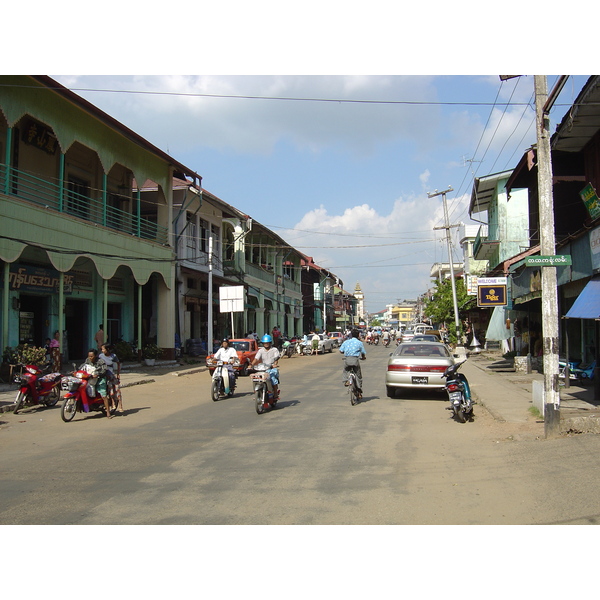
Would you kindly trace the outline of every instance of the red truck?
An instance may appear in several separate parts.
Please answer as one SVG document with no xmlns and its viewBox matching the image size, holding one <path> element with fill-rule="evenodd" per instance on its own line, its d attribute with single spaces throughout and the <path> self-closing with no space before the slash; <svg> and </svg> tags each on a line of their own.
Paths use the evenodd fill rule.
<svg viewBox="0 0 600 600">
<path fill-rule="evenodd" d="M 248 368 L 255 357 L 258 350 L 258 344 L 256 340 L 249 338 L 242 339 L 229 339 L 229 345 L 235 348 L 240 362 L 239 366 L 234 367 L 237 372 L 244 376 L 248 376 Z M 209 371 L 212 374 L 216 365 L 214 363 L 214 354 L 208 355 L 206 360 Z"/>
</svg>

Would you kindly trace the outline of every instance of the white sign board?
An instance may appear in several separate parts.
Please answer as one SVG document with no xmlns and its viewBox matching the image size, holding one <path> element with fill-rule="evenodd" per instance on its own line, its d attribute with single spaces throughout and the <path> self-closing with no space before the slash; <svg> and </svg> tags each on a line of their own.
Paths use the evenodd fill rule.
<svg viewBox="0 0 600 600">
<path fill-rule="evenodd" d="M 507 277 L 490 277 L 488 278 L 477 278 L 477 286 L 503 285 L 507 285 Z"/>
<path fill-rule="evenodd" d="M 467 295 L 470 295 L 477 296 L 478 292 L 477 290 L 478 284 L 478 280 L 477 276 L 473 276 L 469 275 L 466 279 L 467 287 Z"/>
<path fill-rule="evenodd" d="M 219 286 L 220 311 L 221 313 L 226 312 L 244 312 L 244 286 Z"/>
</svg>

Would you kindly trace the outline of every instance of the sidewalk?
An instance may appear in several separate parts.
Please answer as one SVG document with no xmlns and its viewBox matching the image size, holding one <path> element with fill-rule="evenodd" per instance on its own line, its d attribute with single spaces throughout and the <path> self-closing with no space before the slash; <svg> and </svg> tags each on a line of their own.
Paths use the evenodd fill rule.
<svg viewBox="0 0 600 600">
<path fill-rule="evenodd" d="M 468 379 L 477 402 L 484 406 L 497 420 L 508 422 L 524 422 L 531 418 L 530 408 L 534 406 L 533 401 L 533 393 L 534 381 L 538 381 L 543 387 L 544 375 L 534 370 L 531 374 L 515 373 L 512 360 L 505 360 L 499 352 L 484 352 L 477 354 L 471 354 L 462 369 Z M 583 387 L 572 382 L 568 389 L 561 385 L 560 392 L 561 432 L 579 432 L 600 433 L 600 404 L 594 400 L 594 388 L 592 382 Z"/>
<path fill-rule="evenodd" d="M 122 366 L 120 380 L 122 388 L 154 382 L 156 378 L 166 375 L 178 376 L 205 371 L 207 368 L 204 364 L 200 363 L 196 365 L 183 365 L 175 361 L 156 361 L 155 366 L 149 367 L 142 363 L 124 363 Z M 7 412 L 11 412 L 14 408 L 14 403 L 18 389 L 16 384 L 0 384 L 0 413 Z M 66 373 L 71 365 L 64 364 L 61 373 Z"/>
</svg>

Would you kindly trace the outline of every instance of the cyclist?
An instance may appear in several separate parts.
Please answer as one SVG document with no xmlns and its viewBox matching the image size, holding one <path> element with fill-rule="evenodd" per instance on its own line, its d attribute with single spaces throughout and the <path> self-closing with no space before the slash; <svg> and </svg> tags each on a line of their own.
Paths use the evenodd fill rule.
<svg viewBox="0 0 600 600">
<path fill-rule="evenodd" d="M 351 332 L 351 337 L 343 342 L 339 349 L 340 353 L 344 354 L 344 359 L 343 380 L 345 385 L 349 386 L 348 373 L 352 369 L 356 374 L 357 382 L 359 387 L 358 394 L 358 398 L 362 399 L 362 375 L 359 360 L 366 360 L 366 354 L 364 346 L 362 342 L 359 338 L 359 331 L 355 329 Z"/>
</svg>

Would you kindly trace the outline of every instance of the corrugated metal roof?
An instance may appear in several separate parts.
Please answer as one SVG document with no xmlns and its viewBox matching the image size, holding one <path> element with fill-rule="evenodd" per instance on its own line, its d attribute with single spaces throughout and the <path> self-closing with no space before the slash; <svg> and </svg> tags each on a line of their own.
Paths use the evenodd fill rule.
<svg viewBox="0 0 600 600">
<path fill-rule="evenodd" d="M 582 291 L 573 305 L 566 315 L 567 318 L 590 319 L 600 320 L 600 278 L 590 280 Z"/>
</svg>

